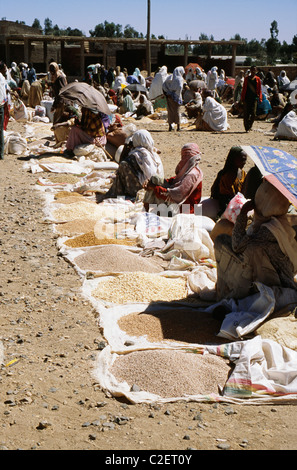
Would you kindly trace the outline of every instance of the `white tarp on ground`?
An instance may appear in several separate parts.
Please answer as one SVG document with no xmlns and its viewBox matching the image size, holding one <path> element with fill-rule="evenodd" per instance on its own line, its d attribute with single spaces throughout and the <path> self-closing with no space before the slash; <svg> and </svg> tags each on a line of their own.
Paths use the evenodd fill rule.
<svg viewBox="0 0 297 470">
<path fill-rule="evenodd" d="M 211 345 L 170 341 L 153 343 L 144 336 L 132 338 L 119 328 L 118 321 L 122 316 L 145 310 L 146 304 L 128 304 L 118 305 L 101 301 L 93 296 L 93 291 L 106 277 L 107 273 L 101 277 L 87 280 L 83 271 L 77 269 L 82 278 L 82 294 L 89 300 L 98 313 L 98 321 L 107 345 L 98 355 L 94 375 L 106 392 L 118 396 L 124 396 L 131 401 L 137 403 L 145 402 L 186 400 L 191 401 L 219 401 L 245 403 L 280 402 L 291 402 L 297 400 L 297 352 L 272 340 L 263 339 L 260 335 L 252 339 L 245 340 L 247 334 L 256 330 L 281 305 L 283 298 L 289 303 L 296 300 L 293 296 L 288 297 L 287 292 L 279 298 L 279 292 L 259 284 L 258 288 L 259 292 L 241 301 L 227 300 L 223 302 L 232 310 L 225 318 L 221 326 L 220 336 L 229 340 L 225 344 Z M 131 392 L 131 384 L 118 382 L 109 370 L 116 357 L 122 354 L 129 354 L 134 351 L 161 349 L 182 349 L 190 347 L 195 348 L 201 354 L 214 354 L 230 360 L 235 366 L 231 376 L 227 378 L 224 390 L 210 396 L 193 395 L 185 397 L 158 397 L 145 391 Z M 139 208 L 133 213 L 137 236 L 158 246 L 157 240 L 168 237 L 169 242 L 158 251 L 166 259 L 172 259 L 171 268 L 155 276 L 185 277 L 190 292 L 205 294 L 206 305 L 202 306 L 197 303 L 197 310 L 209 311 L 210 316 L 213 309 L 219 303 L 213 303 L 213 298 L 216 274 L 212 241 L 206 228 L 195 225 L 193 230 L 193 218 L 176 216 L 169 221 L 153 214 L 139 213 Z M 75 256 L 81 249 L 64 248 L 62 236 L 58 241 L 59 248 L 69 262 L 75 265 Z M 108 222 L 117 221 L 120 217 L 114 217 L 113 210 L 119 201 L 106 201 L 101 207 L 105 210 L 112 209 Z M 131 216 L 129 202 L 124 202 L 125 216 Z M 154 217 L 152 226 L 146 222 Z M 153 228 L 158 227 L 158 238 Z"/>
<path fill-rule="evenodd" d="M 118 355 L 108 346 L 99 353 L 95 372 L 95 376 L 103 388 L 116 396 L 124 396 L 133 403 L 172 402 L 181 400 L 186 401 L 208 401 L 257 404 L 270 403 L 295 403 L 297 399 L 297 353 L 270 340 L 263 340 L 259 335 L 251 340 L 232 343 L 216 347 L 206 346 L 204 350 L 199 350 L 199 354 L 220 354 L 235 364 L 235 368 L 228 379 L 221 393 L 204 396 L 200 394 L 180 397 L 161 397 L 146 391 L 134 391 L 127 382 L 119 382 L 110 371 Z"/>
</svg>

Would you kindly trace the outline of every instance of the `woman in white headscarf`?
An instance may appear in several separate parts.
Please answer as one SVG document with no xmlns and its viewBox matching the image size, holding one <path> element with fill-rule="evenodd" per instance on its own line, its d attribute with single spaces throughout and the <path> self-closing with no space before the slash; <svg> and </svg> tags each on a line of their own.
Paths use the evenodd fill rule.
<svg viewBox="0 0 297 470">
<path fill-rule="evenodd" d="M 203 108 L 202 114 L 198 117 L 195 123 L 196 126 L 196 130 L 213 131 L 219 131 L 219 132 L 227 130 L 229 127 L 227 119 L 227 112 L 225 107 L 219 103 L 211 96 L 207 96 L 204 103 Z"/>
<path fill-rule="evenodd" d="M 117 92 L 123 88 L 122 85 L 127 85 L 126 78 L 123 72 L 121 72 L 121 70 L 119 66 L 118 65 L 115 69 L 115 77 L 113 86 L 113 90 Z"/>
<path fill-rule="evenodd" d="M 282 88 L 290 83 L 290 79 L 287 77 L 286 72 L 285 70 L 282 70 L 277 78 L 278 85 L 279 89 L 283 89 Z"/>
<path fill-rule="evenodd" d="M 207 88 L 210 90 L 216 90 L 216 89 L 218 82 L 218 75 L 217 70 L 219 69 L 215 66 L 211 68 L 211 69 L 207 74 L 207 81 L 206 79 Z"/>
<path fill-rule="evenodd" d="M 167 104 L 167 111 L 168 117 L 169 131 L 173 130 L 172 129 L 172 124 L 177 124 L 177 130 L 180 130 L 180 107 L 183 103 L 182 93 L 183 89 L 184 81 L 184 76 L 185 72 L 184 68 L 180 66 L 175 68 L 172 74 L 168 76 L 163 85 L 163 92 L 166 98 Z"/>
<path fill-rule="evenodd" d="M 167 68 L 166 66 L 162 66 L 158 72 L 155 75 L 150 86 L 149 91 L 149 100 L 153 100 L 163 95 L 163 84 L 168 76 Z"/>
<path fill-rule="evenodd" d="M 154 141 L 147 130 L 138 130 L 133 134 L 132 138 L 126 145 L 122 153 L 120 161 L 113 184 L 106 194 L 97 194 L 97 202 L 99 203 L 108 198 L 115 198 L 118 196 L 125 196 L 131 198 L 135 198 L 138 191 L 142 189 L 144 183 L 154 175 L 164 179 L 164 174 L 163 165 L 161 160 L 154 145 Z M 125 149 L 129 150 L 126 156 Z"/>
<path fill-rule="evenodd" d="M 142 86 L 146 87 L 146 83 L 145 79 L 141 73 L 139 68 L 135 68 L 134 73 L 133 71 L 133 75 L 137 77 L 138 81 Z"/>
</svg>

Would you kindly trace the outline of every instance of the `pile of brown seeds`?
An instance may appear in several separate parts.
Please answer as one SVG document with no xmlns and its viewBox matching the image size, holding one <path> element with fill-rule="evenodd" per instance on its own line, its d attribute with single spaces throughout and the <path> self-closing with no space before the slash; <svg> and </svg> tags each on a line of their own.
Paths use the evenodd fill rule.
<svg viewBox="0 0 297 470">
<path fill-rule="evenodd" d="M 146 336 L 149 341 L 153 342 L 172 341 L 184 343 L 207 344 L 219 344 L 226 343 L 226 339 L 217 337 L 220 327 L 220 323 L 212 317 L 209 312 L 198 311 L 192 308 L 188 309 L 179 306 L 175 308 L 173 306 L 170 308 L 165 308 L 161 309 L 156 307 L 152 311 L 148 312 L 133 313 L 125 315 L 118 320 L 118 324 L 121 330 L 134 337 Z"/>
<path fill-rule="evenodd" d="M 90 250 L 76 257 L 74 261 L 79 268 L 88 271 L 117 272 L 135 272 L 139 271 L 155 273 L 163 270 L 160 265 L 134 253 L 121 246 L 109 245 L 103 245 L 95 249 Z"/>
<path fill-rule="evenodd" d="M 88 219 L 75 219 L 68 222 L 63 223 L 55 225 L 55 228 L 58 233 L 63 236 L 67 236 L 71 237 L 77 235 L 83 234 L 89 232 L 93 230 L 96 223 L 96 220 Z"/>
<path fill-rule="evenodd" d="M 77 197 L 81 198 L 84 197 L 80 194 L 74 191 L 60 191 L 55 194 L 54 199 L 57 199 L 69 197 Z"/>
<path fill-rule="evenodd" d="M 118 239 L 110 238 L 98 239 L 95 235 L 93 230 L 84 234 L 78 236 L 74 238 L 71 238 L 65 241 L 65 245 L 72 247 L 83 247 L 101 245 L 107 244 L 130 245 L 135 245 L 137 241 L 126 239 Z"/>
<path fill-rule="evenodd" d="M 151 350 L 135 351 L 118 356 L 112 366 L 110 371 L 119 382 L 126 381 L 131 388 L 135 384 L 142 390 L 159 396 L 163 398 L 178 397 L 184 397 L 187 395 L 208 395 L 212 393 L 218 393 L 218 386 L 224 386 L 230 371 L 230 367 L 224 358 L 210 354 L 197 354 L 180 350 L 163 350 Z"/>
</svg>

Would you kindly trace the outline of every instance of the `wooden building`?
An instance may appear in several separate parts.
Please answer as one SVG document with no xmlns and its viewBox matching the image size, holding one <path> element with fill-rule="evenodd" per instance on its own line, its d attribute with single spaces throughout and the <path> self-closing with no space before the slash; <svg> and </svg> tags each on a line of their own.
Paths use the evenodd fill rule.
<svg viewBox="0 0 297 470">
<path fill-rule="evenodd" d="M 185 66 L 190 62 L 194 62 L 200 65 L 207 71 L 214 65 L 224 69 L 227 75 L 234 76 L 236 63 L 236 48 L 244 41 L 210 41 L 163 39 L 150 39 L 149 43 L 146 39 L 114 38 L 103 38 L 79 36 L 57 36 L 45 35 L 40 31 L 18 23 L 7 22 L 2 20 L 0 24 L 0 51 L 1 57 L 9 66 L 12 61 L 17 62 L 33 63 L 38 73 L 47 72 L 49 63 L 52 59 L 61 64 L 67 76 L 80 79 L 85 76 L 87 66 L 94 63 L 100 63 L 108 69 L 117 65 L 128 68 L 128 72 L 132 74 L 136 66 L 142 70 L 156 71 L 159 66 L 166 65 L 171 72 L 175 66 Z M 230 58 L 223 60 L 218 65 L 212 58 L 212 47 L 218 43 L 230 46 Z M 191 54 L 192 45 L 207 45 L 208 51 L 207 56 L 196 57 Z M 179 52 L 175 54 L 172 51 L 173 46 L 179 46 Z M 151 64 L 147 64 L 147 57 L 150 57 Z M 167 51 L 171 46 L 171 53 Z"/>
</svg>

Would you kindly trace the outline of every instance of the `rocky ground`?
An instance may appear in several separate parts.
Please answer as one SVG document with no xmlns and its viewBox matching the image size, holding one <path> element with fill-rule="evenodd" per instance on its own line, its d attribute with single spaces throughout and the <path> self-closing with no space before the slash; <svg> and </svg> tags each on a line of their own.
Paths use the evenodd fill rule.
<svg viewBox="0 0 297 470">
<path fill-rule="evenodd" d="M 210 403 L 133 404 L 107 395 L 101 390 L 92 373 L 103 340 L 98 327 L 96 313 L 80 292 L 81 281 L 75 271 L 59 254 L 51 225 L 44 223 L 43 197 L 36 187 L 37 176 L 23 169 L 25 157 L 7 154 L 1 164 L 1 244 L 0 249 L 1 277 L 0 282 L 1 334 L 4 356 L 0 372 L 0 448 L 10 450 L 103 450 L 107 451 L 138 450 L 180 451 L 191 450 L 296 450 L 297 407 L 293 405 L 237 405 Z M 230 117 L 230 130 L 223 134 L 196 132 L 185 124 L 181 132 L 167 132 L 167 125 L 159 122 L 146 123 L 162 153 L 166 176 L 172 176 L 183 143 L 196 141 L 203 152 L 201 166 L 204 173 L 204 195 L 209 191 L 210 185 L 225 159 L 231 145 L 244 144 L 267 145 L 281 148 L 296 155 L 296 142 L 274 142 L 270 133 L 271 125 L 267 122 L 256 122 L 252 131 L 247 134 L 243 131 L 242 120 Z M 10 121 L 8 130 L 24 131 L 24 125 Z M 50 140 L 52 133 L 48 126 L 48 136 L 42 136 L 43 141 Z"/>
</svg>

